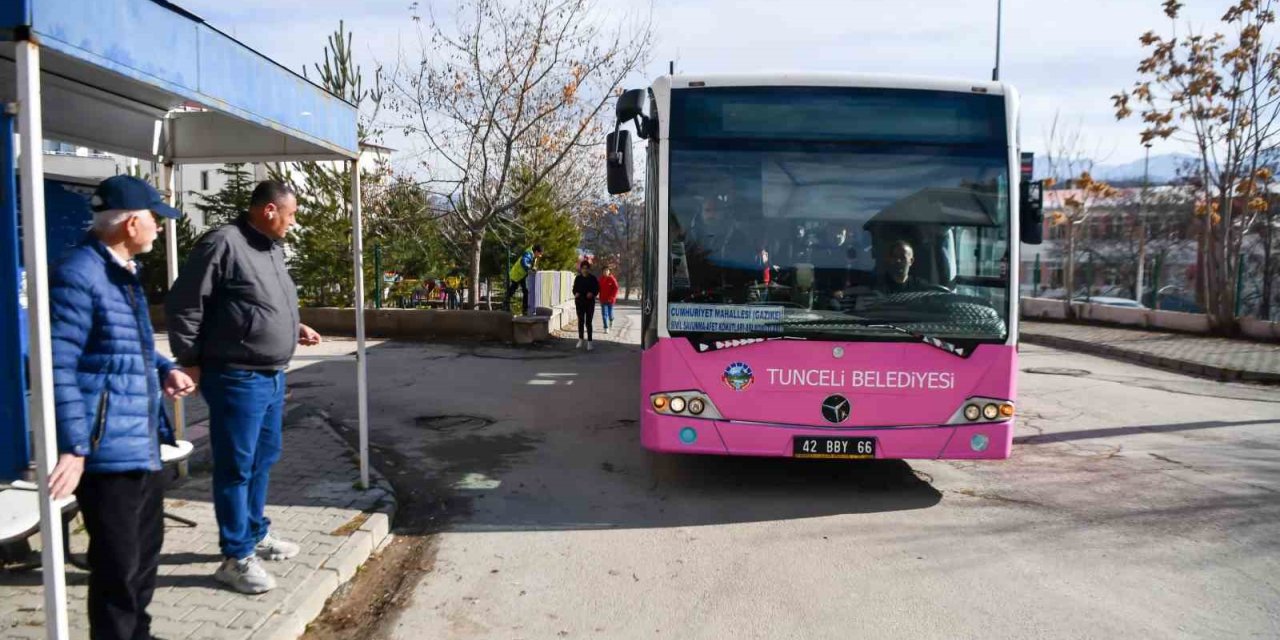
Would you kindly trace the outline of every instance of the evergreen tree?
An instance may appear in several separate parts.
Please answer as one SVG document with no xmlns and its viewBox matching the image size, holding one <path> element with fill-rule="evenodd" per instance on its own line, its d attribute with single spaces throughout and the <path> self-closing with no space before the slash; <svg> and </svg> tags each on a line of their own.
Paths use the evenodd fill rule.
<svg viewBox="0 0 1280 640">
<path fill-rule="evenodd" d="M 136 260 L 139 266 L 139 275 L 150 304 L 162 304 L 169 288 L 167 264 L 167 245 L 165 220 L 157 216 L 157 220 L 160 231 L 150 252 L 136 256 Z M 200 236 L 190 219 L 184 215 L 176 221 L 176 230 L 178 234 L 178 258 L 180 267 Z M 151 183 L 158 189 L 163 188 L 156 184 L 152 174 L 142 171 L 141 167 L 133 167 L 128 174 Z M 174 206 L 181 211 L 183 207 L 182 193 L 178 192 Z"/>
<path fill-rule="evenodd" d="M 243 163 L 226 164 L 216 170 L 218 174 L 226 177 L 226 183 L 219 191 L 211 195 L 197 194 L 201 201 L 193 206 L 202 213 L 205 228 L 216 228 L 232 221 L 248 211 L 252 192 L 255 186 L 252 172 L 246 170 Z"/>
<path fill-rule="evenodd" d="M 538 264 L 539 270 L 574 270 L 582 237 L 580 229 L 570 214 L 556 206 L 554 185 L 542 180 L 516 208 L 516 222 L 518 242 L 513 246 L 514 258 L 518 259 L 524 249 L 534 244 L 541 244 L 543 255 Z M 522 172 L 517 181 L 517 189 L 531 177 L 528 172 Z"/>
</svg>

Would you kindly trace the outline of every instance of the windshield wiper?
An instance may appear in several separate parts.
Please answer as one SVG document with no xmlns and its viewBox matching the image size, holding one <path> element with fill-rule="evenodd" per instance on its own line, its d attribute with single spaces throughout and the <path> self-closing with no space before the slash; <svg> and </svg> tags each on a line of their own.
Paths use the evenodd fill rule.
<svg viewBox="0 0 1280 640">
<path fill-rule="evenodd" d="M 942 350 L 961 358 L 966 357 L 966 352 L 964 348 L 946 340 L 911 330 L 898 325 L 869 318 L 854 316 L 846 316 L 837 318 L 770 322 L 766 326 L 792 327 L 815 326 L 852 326 L 887 329 L 910 336 L 921 342 Z"/>
</svg>

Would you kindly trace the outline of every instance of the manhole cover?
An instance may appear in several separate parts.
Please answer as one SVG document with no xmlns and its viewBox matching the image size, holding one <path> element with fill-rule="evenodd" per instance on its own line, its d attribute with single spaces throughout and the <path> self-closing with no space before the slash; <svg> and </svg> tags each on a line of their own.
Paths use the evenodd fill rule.
<svg viewBox="0 0 1280 640">
<path fill-rule="evenodd" d="M 440 431 L 467 430 L 478 430 L 494 424 L 495 420 L 486 417 L 466 415 L 440 415 L 436 416 L 421 416 L 414 419 L 415 425 L 419 427 Z"/>
<path fill-rule="evenodd" d="M 1087 370 L 1071 368 L 1045 367 L 1022 368 L 1023 372 L 1031 374 L 1052 375 L 1079 377 L 1091 375 L 1091 372 Z"/>
</svg>

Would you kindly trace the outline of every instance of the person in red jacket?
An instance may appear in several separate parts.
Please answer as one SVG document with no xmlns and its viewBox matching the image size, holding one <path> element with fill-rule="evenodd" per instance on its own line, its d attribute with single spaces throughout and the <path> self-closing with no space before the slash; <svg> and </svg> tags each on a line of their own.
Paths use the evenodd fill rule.
<svg viewBox="0 0 1280 640">
<path fill-rule="evenodd" d="M 603 325 L 606 332 L 614 322 L 613 309 L 616 302 L 619 289 L 618 281 L 612 274 L 611 270 L 607 265 L 603 271 L 603 275 L 600 279 L 599 284 L 600 289 L 599 300 L 601 308 Z"/>
</svg>

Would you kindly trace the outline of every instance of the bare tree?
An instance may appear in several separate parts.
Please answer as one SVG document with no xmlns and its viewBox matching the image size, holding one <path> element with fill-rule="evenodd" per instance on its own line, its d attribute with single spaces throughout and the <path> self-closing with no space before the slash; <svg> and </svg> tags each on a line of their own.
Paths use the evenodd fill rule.
<svg viewBox="0 0 1280 640">
<path fill-rule="evenodd" d="M 580 179 L 587 162 L 597 163 L 606 122 L 603 115 L 625 79 L 644 65 L 652 42 L 650 19 L 609 21 L 596 9 L 595 0 L 460 0 L 455 15 L 448 22 L 419 14 L 416 2 L 411 9 L 418 28 L 418 51 L 409 59 L 404 53 L 390 83 L 390 94 L 404 133 L 421 144 L 427 179 L 424 184 L 447 219 L 454 240 L 469 249 L 472 300 L 478 299 L 481 259 L 486 230 L 496 221 L 511 217 L 518 205 L 546 180 L 559 185 L 595 186 Z M 533 177 L 515 188 L 515 177 L 522 171 Z M 575 190 L 560 188 L 557 192 L 572 194 Z"/>
<path fill-rule="evenodd" d="M 614 269 L 624 289 L 624 299 L 630 299 L 632 289 L 638 287 L 640 278 L 640 269 L 643 257 L 643 226 L 644 209 L 642 189 L 637 189 L 627 194 L 615 197 L 606 203 L 597 203 L 592 214 L 585 220 L 584 240 L 608 266 Z"/>
<path fill-rule="evenodd" d="M 1113 96 L 1117 118 L 1132 117 L 1135 107 L 1145 125 L 1141 141 L 1172 138 L 1189 144 L 1197 151 L 1197 163 L 1191 185 L 1197 194 L 1197 214 L 1201 221 L 1197 275 L 1201 298 L 1215 328 L 1228 333 L 1235 331 L 1236 285 L 1244 237 L 1261 213 L 1269 207 L 1265 184 L 1271 177 L 1263 161 L 1280 133 L 1280 51 L 1264 33 L 1276 20 L 1273 0 L 1238 0 L 1221 18 L 1223 32 L 1207 36 L 1188 27 L 1180 34 L 1178 20 L 1183 4 L 1177 0 L 1164 0 L 1163 8 L 1171 23 L 1168 37 L 1148 30 L 1140 39 L 1148 54 L 1137 69 L 1140 77 L 1131 90 Z"/>
<path fill-rule="evenodd" d="M 1056 114 L 1047 133 L 1048 149 L 1046 157 L 1050 177 L 1046 181 L 1046 188 L 1057 186 L 1059 178 L 1063 180 L 1064 189 L 1048 189 L 1045 198 L 1045 208 L 1052 225 L 1062 228 L 1066 241 L 1064 256 L 1064 279 L 1066 312 L 1070 318 L 1072 312 L 1070 304 L 1075 291 L 1075 269 L 1078 257 L 1077 239 L 1092 215 L 1103 205 L 1112 204 L 1120 192 L 1106 183 L 1093 179 L 1091 173 L 1094 161 L 1084 150 L 1087 141 L 1079 126 L 1064 125 Z"/>
</svg>

